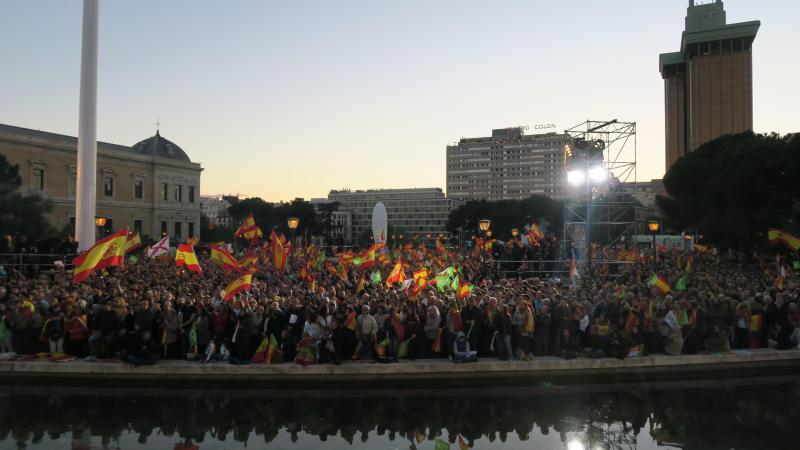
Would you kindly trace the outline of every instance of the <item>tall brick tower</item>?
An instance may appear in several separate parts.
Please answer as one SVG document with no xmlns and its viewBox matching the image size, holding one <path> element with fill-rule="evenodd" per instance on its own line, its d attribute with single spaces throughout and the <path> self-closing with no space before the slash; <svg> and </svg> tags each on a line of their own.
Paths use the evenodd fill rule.
<svg viewBox="0 0 800 450">
<path fill-rule="evenodd" d="M 682 34 L 680 51 L 660 54 L 659 59 L 660 72 L 664 81 L 665 105 L 665 133 L 666 171 L 670 168 L 677 159 L 701 145 L 722 135 L 738 133 L 752 129 L 752 44 L 760 25 L 759 21 L 726 24 L 726 14 L 721 0 L 705 4 L 695 4 L 694 0 L 689 0 L 684 30 Z"/>
</svg>

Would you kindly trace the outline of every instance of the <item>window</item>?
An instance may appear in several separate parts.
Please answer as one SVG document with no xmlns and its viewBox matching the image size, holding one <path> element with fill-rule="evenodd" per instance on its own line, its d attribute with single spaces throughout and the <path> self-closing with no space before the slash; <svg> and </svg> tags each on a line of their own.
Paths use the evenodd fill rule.
<svg viewBox="0 0 800 450">
<path fill-rule="evenodd" d="M 179 202 L 183 201 L 182 200 L 182 186 L 180 185 L 175 185 L 174 188 L 174 201 Z"/>
<path fill-rule="evenodd" d="M 166 183 L 161 183 L 160 196 L 163 201 L 167 201 L 168 199 L 168 184 Z"/>
<path fill-rule="evenodd" d="M 114 178 L 115 177 L 106 175 L 105 177 L 104 175 L 104 195 L 107 197 L 112 197 L 114 194 Z"/>
<path fill-rule="evenodd" d="M 32 177 L 32 188 L 35 190 L 44 191 L 44 168 L 33 168 Z"/>
<path fill-rule="evenodd" d="M 160 227 L 161 231 L 161 235 L 162 237 L 166 235 L 167 233 L 167 222 L 163 221 L 162 220 Z"/>
<path fill-rule="evenodd" d="M 182 223 L 180 222 L 175 222 L 174 225 L 174 236 L 177 240 L 181 238 L 182 230 Z"/>
<path fill-rule="evenodd" d="M 133 231 L 137 233 L 141 234 L 143 226 L 143 222 L 142 219 L 134 219 L 133 227 Z"/>
<path fill-rule="evenodd" d="M 135 179 L 134 182 L 134 199 L 140 200 L 143 199 L 143 187 L 144 181 L 141 179 Z"/>
<path fill-rule="evenodd" d="M 189 186 L 188 189 L 188 199 L 189 203 L 194 203 L 195 201 L 195 191 L 194 186 Z"/>
<path fill-rule="evenodd" d="M 68 186 L 68 192 L 69 196 L 73 197 L 76 195 L 77 189 L 77 173 L 72 171 L 69 173 Z"/>
<path fill-rule="evenodd" d="M 194 236 L 194 225 L 196 225 L 192 222 L 189 222 L 188 225 L 188 237 L 193 238 Z"/>
<path fill-rule="evenodd" d="M 74 216 L 70 216 L 69 219 L 70 236 L 75 237 L 76 225 L 76 219 Z"/>
</svg>

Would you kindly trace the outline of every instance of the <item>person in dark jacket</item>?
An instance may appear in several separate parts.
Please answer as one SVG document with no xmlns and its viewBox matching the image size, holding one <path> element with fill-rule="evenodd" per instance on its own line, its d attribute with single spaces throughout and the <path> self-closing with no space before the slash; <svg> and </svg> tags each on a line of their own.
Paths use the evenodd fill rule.
<svg viewBox="0 0 800 450">
<path fill-rule="evenodd" d="M 510 361 L 513 359 L 513 351 L 511 343 L 512 329 L 512 321 L 508 306 L 504 304 L 499 306 L 499 308 L 494 318 L 494 327 L 497 333 L 495 339 L 494 345 L 497 352 L 498 358 Z"/>
<path fill-rule="evenodd" d="M 106 300 L 101 309 L 94 318 L 93 324 L 93 333 L 89 340 L 90 357 L 85 358 L 89 361 L 94 361 L 98 358 L 98 353 L 106 355 L 112 354 L 114 350 L 114 345 L 116 336 L 120 327 L 120 321 L 116 311 L 112 310 L 112 304 L 110 300 Z M 98 343 L 102 348 L 102 353 L 98 347 Z"/>
<path fill-rule="evenodd" d="M 469 345 L 472 350 L 478 350 L 480 331 L 483 326 L 482 324 L 484 315 L 482 310 L 475 304 L 475 300 L 471 297 L 468 297 L 466 305 L 462 311 L 462 316 L 467 340 L 469 341 Z"/>
<path fill-rule="evenodd" d="M 551 330 L 551 324 L 552 320 L 549 308 L 547 305 L 543 305 L 539 313 L 536 314 L 535 319 L 534 348 L 534 356 L 545 356 L 549 354 L 549 341 Z"/>
<path fill-rule="evenodd" d="M 158 356 L 161 351 L 160 345 L 152 339 L 150 330 L 145 330 L 139 335 L 133 336 L 132 343 L 123 356 L 123 360 L 136 366 L 145 365 L 153 365 L 158 360 Z"/>
</svg>

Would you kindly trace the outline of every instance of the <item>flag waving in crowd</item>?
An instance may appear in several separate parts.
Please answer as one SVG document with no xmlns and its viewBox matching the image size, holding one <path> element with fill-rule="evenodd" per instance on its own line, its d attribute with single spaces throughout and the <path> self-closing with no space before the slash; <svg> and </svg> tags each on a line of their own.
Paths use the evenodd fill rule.
<svg viewBox="0 0 800 450">
<path fill-rule="evenodd" d="M 191 244 L 179 244 L 177 248 L 175 261 L 177 266 L 185 266 L 190 271 L 197 273 L 201 272 L 201 267 Z"/>
<path fill-rule="evenodd" d="M 131 252 L 138 248 L 142 245 L 141 239 L 139 233 L 133 232 L 128 235 L 127 237 L 125 251 L 126 254 Z"/>
<path fill-rule="evenodd" d="M 127 241 L 128 228 L 106 237 L 96 242 L 93 246 L 73 260 L 74 270 L 73 282 L 78 283 L 84 281 L 93 271 L 112 266 L 120 266 L 123 262 Z"/>
<path fill-rule="evenodd" d="M 251 286 L 253 273 L 252 272 L 248 272 L 244 274 L 239 276 L 230 282 L 226 287 L 224 291 L 223 300 L 227 302 L 231 300 L 233 296 L 240 292 L 250 290 Z"/>
<path fill-rule="evenodd" d="M 147 248 L 145 251 L 147 257 L 151 258 L 170 253 L 170 245 L 169 236 L 165 235 L 162 239 L 152 246 Z"/>
</svg>

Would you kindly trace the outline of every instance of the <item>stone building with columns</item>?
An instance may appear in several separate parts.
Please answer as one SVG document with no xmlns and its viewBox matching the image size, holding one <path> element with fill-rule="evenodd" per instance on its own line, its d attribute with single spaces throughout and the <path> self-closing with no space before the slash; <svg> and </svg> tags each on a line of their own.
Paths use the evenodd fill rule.
<svg viewBox="0 0 800 450">
<path fill-rule="evenodd" d="M 199 236 L 201 211 L 200 192 L 201 164 L 193 162 L 179 146 L 163 137 L 158 133 L 131 146 L 97 142 L 97 182 L 96 191 L 97 215 L 107 218 L 107 226 L 101 233 L 109 233 L 126 227 L 154 240 L 165 234 L 181 242 L 189 237 Z M 0 124 L 0 153 L 6 156 L 11 163 L 19 165 L 23 193 L 35 193 L 43 196 L 54 205 L 49 218 L 57 229 L 68 227 L 74 234 L 75 212 L 75 196 L 77 185 L 77 137 Z"/>
</svg>

